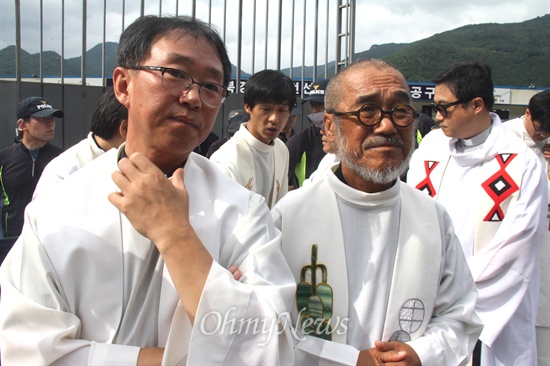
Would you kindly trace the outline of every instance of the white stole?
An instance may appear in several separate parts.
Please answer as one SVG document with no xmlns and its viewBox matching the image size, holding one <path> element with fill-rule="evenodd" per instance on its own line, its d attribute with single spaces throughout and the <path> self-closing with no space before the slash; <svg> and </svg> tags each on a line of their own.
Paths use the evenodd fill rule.
<svg viewBox="0 0 550 366">
<path fill-rule="evenodd" d="M 246 128 L 246 123 L 241 125 L 239 131 L 231 138 L 235 140 L 235 156 L 233 160 L 238 163 L 237 180 L 239 183 L 249 190 L 256 192 L 256 183 L 257 183 L 254 160 L 254 155 L 250 146 L 246 139 L 246 133 L 253 138 L 250 133 Z M 283 163 L 288 161 L 288 156 L 285 156 L 284 152 L 287 148 L 282 141 L 276 138 L 273 142 L 275 172 L 272 183 L 272 193 L 270 202 L 267 202 L 269 207 L 273 207 L 279 199 L 283 197 L 288 190 L 288 182 L 285 178 L 288 173 L 288 165 Z M 224 154 L 227 151 L 222 150 Z M 266 196 L 266 201 L 269 199 Z M 284 186 L 286 181 L 286 188 Z"/>
<path fill-rule="evenodd" d="M 439 285 L 441 260 L 443 252 L 437 214 L 434 203 L 412 188 L 400 183 L 401 187 L 401 206 L 398 249 L 391 284 L 387 311 L 385 316 L 382 340 L 397 339 L 402 340 L 400 332 L 407 332 L 412 340 L 422 336 L 430 321 Z M 347 336 L 340 326 L 343 319 L 348 319 L 349 301 L 346 256 L 343 240 L 344 240 L 336 195 L 329 186 L 327 178 L 306 188 L 299 194 L 287 196 L 282 207 L 282 218 L 283 252 L 298 284 L 304 266 L 311 265 L 312 245 L 317 244 L 317 265 L 327 266 L 327 282 L 333 291 L 332 318 L 330 322 L 332 327 L 332 341 L 347 344 Z M 407 309 L 402 308 L 405 303 L 418 304 L 417 300 L 421 301 L 424 312 L 420 323 L 407 318 Z M 292 309 L 294 322 L 300 322 L 295 302 Z M 421 238 L 418 233 L 425 234 Z"/>
</svg>

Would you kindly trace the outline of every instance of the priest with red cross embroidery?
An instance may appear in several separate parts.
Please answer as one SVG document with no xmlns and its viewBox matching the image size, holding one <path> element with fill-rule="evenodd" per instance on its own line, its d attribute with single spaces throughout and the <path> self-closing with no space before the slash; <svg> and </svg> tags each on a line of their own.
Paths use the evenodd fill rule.
<svg viewBox="0 0 550 366">
<path fill-rule="evenodd" d="M 474 365 L 535 365 L 537 360 L 535 330 L 537 311 L 539 280 L 539 250 L 545 234 L 547 191 L 547 183 L 539 160 L 526 145 L 501 123 L 499 116 L 491 112 L 494 103 L 493 86 L 490 67 L 481 63 L 460 63 L 439 74 L 434 81 L 436 85 L 433 107 L 439 129 L 427 136 L 412 157 L 407 177 L 407 183 L 427 193 L 445 206 L 452 219 L 479 293 L 476 310 L 485 325 L 473 358 Z"/>
</svg>

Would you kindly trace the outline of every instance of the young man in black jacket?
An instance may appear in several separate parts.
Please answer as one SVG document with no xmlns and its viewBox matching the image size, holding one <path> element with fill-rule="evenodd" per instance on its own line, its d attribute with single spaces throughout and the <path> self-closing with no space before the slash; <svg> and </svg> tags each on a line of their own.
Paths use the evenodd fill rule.
<svg viewBox="0 0 550 366">
<path fill-rule="evenodd" d="M 46 165 L 64 150 L 49 143 L 54 138 L 55 126 L 55 121 L 54 117 L 63 118 L 64 114 L 62 110 L 54 109 L 46 99 L 41 97 L 30 97 L 21 101 L 17 108 L 17 132 L 22 135 L 20 141 L 11 146 L 0 151 L 0 187 L 3 204 L 2 211 L 2 225 L 4 237 L 16 237 L 20 235 L 24 219 L 24 212 L 26 205 L 30 202 L 37 183 Z"/>
</svg>

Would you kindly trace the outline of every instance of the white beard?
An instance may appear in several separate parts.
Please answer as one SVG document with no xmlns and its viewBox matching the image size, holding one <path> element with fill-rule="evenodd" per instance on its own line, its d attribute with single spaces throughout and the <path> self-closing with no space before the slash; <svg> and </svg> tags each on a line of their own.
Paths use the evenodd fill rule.
<svg viewBox="0 0 550 366">
<path fill-rule="evenodd" d="M 354 152 L 348 152 L 348 140 L 342 137 L 340 129 L 336 128 L 338 137 L 336 143 L 338 151 L 337 154 L 343 163 L 366 181 L 378 184 L 388 184 L 393 182 L 398 179 L 407 171 L 409 162 L 413 153 L 414 149 L 411 148 L 408 154 L 402 163 L 397 166 L 387 166 L 381 169 L 377 170 L 369 168 L 359 163 L 358 162 L 360 158 L 359 154 Z M 414 146 L 414 142 L 411 146 Z"/>
</svg>

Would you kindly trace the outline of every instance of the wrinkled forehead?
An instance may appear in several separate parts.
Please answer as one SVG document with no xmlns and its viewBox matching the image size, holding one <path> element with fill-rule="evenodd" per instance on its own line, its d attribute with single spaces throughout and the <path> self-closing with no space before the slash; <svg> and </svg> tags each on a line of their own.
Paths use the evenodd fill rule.
<svg viewBox="0 0 550 366">
<path fill-rule="evenodd" d="M 349 72 L 345 77 L 343 91 L 344 97 L 348 95 L 348 101 L 353 100 L 354 105 L 360 105 L 368 102 L 383 103 L 388 102 L 411 103 L 410 88 L 401 73 L 390 67 L 384 68 L 372 67 L 369 67 Z"/>
</svg>

